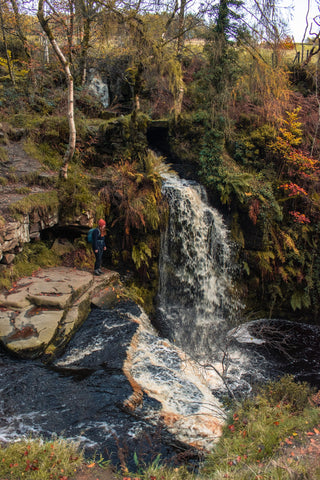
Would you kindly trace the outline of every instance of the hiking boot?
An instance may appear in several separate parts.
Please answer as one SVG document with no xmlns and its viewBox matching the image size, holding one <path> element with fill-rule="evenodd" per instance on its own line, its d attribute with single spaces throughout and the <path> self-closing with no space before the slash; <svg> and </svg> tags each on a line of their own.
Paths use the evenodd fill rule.
<svg viewBox="0 0 320 480">
<path fill-rule="evenodd" d="M 94 275 L 98 276 L 102 275 L 101 274 L 99 270 L 95 270 L 94 273 Z"/>
<path fill-rule="evenodd" d="M 102 274 L 104 273 L 99 267 L 98 271 L 101 275 Z"/>
</svg>

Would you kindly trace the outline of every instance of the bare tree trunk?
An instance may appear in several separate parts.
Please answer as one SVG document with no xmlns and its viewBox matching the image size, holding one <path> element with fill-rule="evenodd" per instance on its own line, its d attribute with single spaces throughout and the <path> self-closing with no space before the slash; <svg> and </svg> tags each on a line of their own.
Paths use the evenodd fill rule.
<svg viewBox="0 0 320 480">
<path fill-rule="evenodd" d="M 66 23 L 67 31 L 68 51 L 69 64 L 72 65 L 72 50 L 73 46 L 74 28 L 74 5 L 72 0 L 68 0 L 69 10 L 69 18 L 67 22 Z"/>
<path fill-rule="evenodd" d="M 313 136 L 313 140 L 311 150 L 311 156 L 313 156 L 314 149 L 315 147 L 319 129 L 320 121 L 320 101 L 318 91 L 319 93 L 319 81 L 318 83 L 319 77 L 319 67 L 320 61 L 318 57 L 317 63 L 317 67 L 315 76 L 316 84 L 316 97 L 318 105 L 318 118 L 316 127 L 315 132 Z"/>
<path fill-rule="evenodd" d="M 4 46 L 5 48 L 7 63 L 9 75 L 13 85 L 15 86 L 15 80 L 11 63 L 11 60 L 7 44 L 7 39 L 5 29 L 3 14 L 2 6 L 2 2 L 0 0 L 0 21 L 2 34 Z"/>
<path fill-rule="evenodd" d="M 81 85 L 83 86 L 85 84 L 87 77 L 87 54 L 89 47 L 90 43 L 91 25 L 91 20 L 90 18 L 86 18 L 84 22 L 83 31 L 83 38 L 81 44 L 80 65 Z"/>
<path fill-rule="evenodd" d="M 307 7 L 306 20 L 306 24 L 302 40 L 301 60 L 302 63 L 304 60 L 304 43 L 308 29 L 309 25 L 308 21 L 308 17 L 310 9 L 310 0 L 307 0 Z"/>
<path fill-rule="evenodd" d="M 177 48 L 178 56 L 181 56 L 183 51 L 184 45 L 185 36 L 184 31 L 185 16 L 185 12 L 187 0 L 181 0 L 180 8 L 178 18 L 178 44 Z"/>
<path fill-rule="evenodd" d="M 49 47 L 49 42 L 47 37 L 46 34 L 43 38 L 44 50 L 44 58 L 43 56 L 44 63 L 45 65 L 49 64 L 50 60 Z"/>
<path fill-rule="evenodd" d="M 133 123 L 135 123 L 137 116 L 137 115 L 140 110 L 140 96 L 142 88 L 142 76 L 144 69 L 142 62 L 139 62 L 137 69 L 135 73 L 133 88 L 132 103 L 133 103 L 132 108 L 131 118 Z"/>
<path fill-rule="evenodd" d="M 185 40 L 184 36 L 185 36 L 184 30 L 185 26 L 185 13 L 187 0 L 181 0 L 179 13 L 178 18 L 178 35 L 177 54 L 177 58 L 179 63 L 181 64 Z M 181 71 L 181 77 L 179 80 L 177 90 L 174 94 L 174 104 L 173 108 L 174 112 L 174 117 L 177 118 L 181 113 L 184 94 L 184 83 L 182 77 L 182 68 Z"/>
<path fill-rule="evenodd" d="M 67 149 L 65 153 L 64 158 L 63 164 L 60 171 L 60 178 L 67 178 L 67 175 L 69 164 L 72 159 L 74 155 L 76 142 L 76 129 L 74 115 L 74 84 L 72 75 L 68 63 L 65 67 L 65 70 L 67 79 L 68 91 L 68 111 L 69 135 L 69 141 Z"/>
<path fill-rule="evenodd" d="M 67 175 L 69 164 L 73 157 L 75 151 L 76 139 L 76 129 L 74 115 L 74 87 L 73 76 L 72 76 L 69 63 L 58 45 L 50 28 L 48 22 L 44 15 L 44 0 L 39 0 L 37 16 L 41 25 L 51 44 L 57 56 L 65 71 L 68 88 L 68 112 L 69 134 L 69 143 L 64 157 L 63 164 L 60 170 L 60 178 L 67 178 Z"/>
</svg>

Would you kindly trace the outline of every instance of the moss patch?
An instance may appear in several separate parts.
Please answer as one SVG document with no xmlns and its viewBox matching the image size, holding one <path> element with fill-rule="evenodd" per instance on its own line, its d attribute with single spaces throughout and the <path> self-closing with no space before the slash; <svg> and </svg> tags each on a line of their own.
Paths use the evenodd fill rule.
<svg viewBox="0 0 320 480">
<path fill-rule="evenodd" d="M 27 214 L 38 208 L 49 213 L 53 213 L 57 211 L 59 206 L 59 202 L 58 195 L 56 191 L 52 191 L 44 193 L 37 193 L 26 197 L 10 205 L 10 210 L 12 214 L 18 213 Z"/>
</svg>

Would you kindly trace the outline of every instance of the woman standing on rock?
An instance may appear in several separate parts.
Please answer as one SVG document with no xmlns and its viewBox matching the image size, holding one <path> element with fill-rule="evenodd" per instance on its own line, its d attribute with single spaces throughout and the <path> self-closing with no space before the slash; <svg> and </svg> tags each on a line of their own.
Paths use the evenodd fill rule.
<svg viewBox="0 0 320 480">
<path fill-rule="evenodd" d="M 106 241 L 105 243 L 106 235 L 106 223 L 104 219 L 100 219 L 98 223 L 98 227 L 93 230 L 92 237 L 92 245 L 96 260 L 95 259 L 94 272 L 95 275 L 100 275 L 103 273 L 101 269 L 101 265 L 103 253 L 106 249 Z"/>
</svg>

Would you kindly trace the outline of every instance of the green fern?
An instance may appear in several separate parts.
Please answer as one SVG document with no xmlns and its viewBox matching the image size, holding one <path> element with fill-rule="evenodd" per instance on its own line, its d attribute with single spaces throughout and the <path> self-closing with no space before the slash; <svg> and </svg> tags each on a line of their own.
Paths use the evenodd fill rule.
<svg viewBox="0 0 320 480">
<path fill-rule="evenodd" d="M 311 303 L 311 299 L 309 294 L 305 291 L 300 290 L 296 290 L 291 297 L 291 301 L 290 301 L 292 309 L 295 311 L 297 309 L 301 310 L 303 307 L 308 308 L 310 307 Z"/>
<path fill-rule="evenodd" d="M 138 271 L 144 263 L 148 266 L 149 260 L 152 256 L 152 253 L 150 248 L 144 242 L 140 242 L 137 246 L 133 246 L 132 253 L 132 259 Z"/>
</svg>

